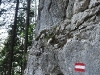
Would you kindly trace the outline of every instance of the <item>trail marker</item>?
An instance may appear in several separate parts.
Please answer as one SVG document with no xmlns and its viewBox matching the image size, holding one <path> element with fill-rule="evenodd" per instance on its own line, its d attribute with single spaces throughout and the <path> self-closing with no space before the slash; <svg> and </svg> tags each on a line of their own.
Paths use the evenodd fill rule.
<svg viewBox="0 0 100 75">
<path fill-rule="evenodd" d="M 85 69 L 86 65 L 84 63 L 80 62 L 76 62 L 75 65 L 75 71 L 80 72 L 85 72 Z"/>
</svg>

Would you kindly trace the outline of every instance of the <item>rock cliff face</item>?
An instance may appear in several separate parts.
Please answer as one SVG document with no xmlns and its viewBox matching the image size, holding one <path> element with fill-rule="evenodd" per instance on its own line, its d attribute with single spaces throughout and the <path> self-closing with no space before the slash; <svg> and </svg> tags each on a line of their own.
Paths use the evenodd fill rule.
<svg viewBox="0 0 100 75">
<path fill-rule="evenodd" d="M 39 15 L 37 24 L 35 32 L 35 38 L 32 49 L 30 50 L 27 63 L 27 67 L 24 75 L 100 75 L 100 0 L 40 0 L 39 9 Z M 78 65 L 79 66 L 75 65 L 77 63 L 81 63 L 85 64 L 84 66 Z M 78 71 L 76 70 L 77 68 L 78 70 Z M 81 71 L 84 70 L 84 72 Z"/>
</svg>

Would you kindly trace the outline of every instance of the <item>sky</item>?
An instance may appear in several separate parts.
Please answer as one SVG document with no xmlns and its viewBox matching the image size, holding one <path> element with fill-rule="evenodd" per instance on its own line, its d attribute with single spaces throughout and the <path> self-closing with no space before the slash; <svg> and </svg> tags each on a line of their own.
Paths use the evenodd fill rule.
<svg viewBox="0 0 100 75">
<path fill-rule="evenodd" d="M 9 25 L 10 24 L 14 14 L 14 12 L 8 11 L 5 14 L 3 14 L 0 16 L 0 25 L 1 25 L 5 23 L 5 26 L 3 25 L 3 26 L 0 26 L 0 48 L 3 47 L 3 43 L 7 37 L 8 36 L 7 29 Z M 7 10 L 9 10 L 10 7 L 11 7 L 11 5 L 7 3 L 7 4 L 5 3 L 4 5 L 3 3 L 1 4 L 0 9 L 1 10 L 2 8 Z M 7 14 L 8 12 L 9 14 Z M 13 13 L 12 15 L 11 13 Z M 6 23 L 5 22 L 6 22 Z"/>
<path fill-rule="evenodd" d="M 5 2 L 1 4 L 0 7 L 0 11 L 3 9 L 7 10 L 7 12 L 3 12 L 5 13 L 1 15 L 0 18 L 0 47 L 1 47 L 3 42 L 4 42 L 8 35 L 7 31 L 10 24 L 13 23 L 14 15 L 15 12 L 13 11 L 15 7 L 15 5 L 16 4 L 12 3 Z M 12 9 L 10 8 L 13 7 Z M 5 26 L 4 24 L 5 22 Z M 2 25 L 2 26 L 1 27 L 1 25 Z"/>
</svg>

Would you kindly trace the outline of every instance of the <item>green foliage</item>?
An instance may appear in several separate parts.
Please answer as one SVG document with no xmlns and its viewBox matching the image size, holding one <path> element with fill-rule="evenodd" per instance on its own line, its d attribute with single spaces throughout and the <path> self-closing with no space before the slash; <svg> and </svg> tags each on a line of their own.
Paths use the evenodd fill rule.
<svg viewBox="0 0 100 75">
<path fill-rule="evenodd" d="M 26 0 L 25 1 L 21 0 L 20 0 L 23 6 L 21 7 L 25 9 L 20 9 L 19 8 L 17 19 L 17 27 L 16 34 L 14 50 L 13 55 L 14 53 L 13 60 L 12 75 L 22 75 L 24 68 L 23 69 L 24 65 L 24 64 L 26 61 L 25 57 L 29 56 L 28 55 L 28 53 L 25 54 L 24 52 L 24 48 L 25 34 L 26 17 L 26 10 L 27 4 Z M 11 47 L 11 43 L 12 29 L 11 30 L 12 25 L 13 24 L 9 25 L 8 32 L 8 36 L 4 43 L 3 42 L 4 47 L 2 48 L 0 48 L 0 52 L 1 50 L 0 55 L 0 75 L 8 75 L 8 70 L 10 57 L 9 53 L 10 54 Z M 32 8 L 29 15 L 30 15 L 30 22 L 31 22 L 29 27 L 28 34 L 28 50 L 30 46 L 31 46 L 34 34 L 34 32 L 35 24 L 32 24 L 32 20 L 31 19 L 34 15 L 34 11 Z M 1 8 L 0 12 L 0 16 L 1 16 L 5 13 L 3 12 L 8 12 L 6 11 L 11 10 L 9 9 Z M 8 24 L 7 23 L 6 24 L 4 20 L 4 23 L 2 25 Z M 14 3 L 16 3 L 16 0 L 14 0 Z M 12 0 L 8 1 L 11 2 L 12 2 Z M 7 19 L 10 17 L 6 17 Z M 18 7 L 20 8 L 20 6 Z M 1 38 L 0 40 L 2 40 Z"/>
<path fill-rule="evenodd" d="M 8 10 L 2 9 L 0 11 L 0 18 L 2 14 Z"/>
<path fill-rule="evenodd" d="M 13 68 L 14 74 L 12 75 L 22 75 L 22 71 L 25 70 L 23 68 L 24 64 L 22 64 L 26 61 L 25 60 L 24 56 L 27 56 L 27 54 L 24 55 L 24 48 L 25 34 L 25 16 L 24 18 L 23 14 L 20 14 L 17 20 L 17 28 L 16 33 L 17 31 L 15 41 L 14 51 L 13 54 L 14 54 L 13 61 Z M 8 71 L 9 62 L 10 58 L 9 60 L 10 56 L 9 53 L 11 49 L 11 37 L 12 29 L 8 31 L 8 35 L 9 35 L 7 39 L 4 43 L 4 47 L 0 53 L 0 75 L 7 75 Z M 35 24 L 30 24 L 28 32 L 28 39 L 29 37 L 28 42 L 28 47 L 30 47 L 32 43 L 34 31 Z"/>
</svg>

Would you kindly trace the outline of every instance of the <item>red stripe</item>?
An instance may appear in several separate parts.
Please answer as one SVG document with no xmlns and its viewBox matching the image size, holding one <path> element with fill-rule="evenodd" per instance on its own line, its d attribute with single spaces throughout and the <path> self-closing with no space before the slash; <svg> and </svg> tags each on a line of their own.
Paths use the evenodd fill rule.
<svg viewBox="0 0 100 75">
<path fill-rule="evenodd" d="M 78 62 L 74 64 L 76 65 L 74 66 L 86 66 L 84 63 Z M 75 68 L 75 71 L 80 72 L 85 72 L 85 69 L 77 68 Z"/>
<path fill-rule="evenodd" d="M 85 66 L 85 64 L 83 63 L 75 63 L 75 65 Z"/>
<path fill-rule="evenodd" d="M 79 69 L 75 68 L 75 71 L 80 72 L 85 72 L 85 69 Z"/>
</svg>

